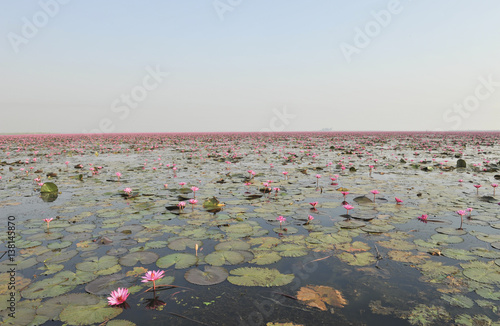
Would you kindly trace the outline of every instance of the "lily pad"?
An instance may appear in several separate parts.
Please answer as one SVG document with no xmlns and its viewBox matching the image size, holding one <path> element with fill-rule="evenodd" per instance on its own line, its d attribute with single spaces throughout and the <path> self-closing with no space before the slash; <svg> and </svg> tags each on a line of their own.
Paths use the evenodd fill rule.
<svg viewBox="0 0 500 326">
<path fill-rule="evenodd" d="M 71 305 L 67 307 L 61 312 L 59 317 L 61 321 L 69 325 L 90 325 L 99 324 L 107 320 L 109 320 L 119 315 L 123 310 L 122 308 L 118 307 L 110 307 L 105 300 L 101 300 L 98 304 L 92 305 Z"/>
<path fill-rule="evenodd" d="M 185 253 L 175 253 L 162 257 L 156 261 L 156 265 L 161 268 L 167 268 L 174 265 L 176 269 L 182 269 L 187 268 L 194 265 L 198 262 L 198 258 L 194 255 Z"/>
<path fill-rule="evenodd" d="M 244 262 L 245 258 L 242 254 L 236 251 L 225 250 L 216 251 L 211 253 L 205 257 L 205 262 L 209 264 L 214 266 L 231 265 L 236 265 Z"/>
<path fill-rule="evenodd" d="M 40 189 L 40 192 L 43 193 L 56 193 L 59 191 L 57 185 L 51 182 L 45 182 Z"/>
<path fill-rule="evenodd" d="M 204 271 L 202 271 L 198 268 L 194 268 L 189 270 L 185 273 L 185 278 L 188 282 L 199 285 L 212 285 L 220 283 L 226 280 L 229 274 L 225 268 L 214 266 L 205 266 Z"/>
<path fill-rule="evenodd" d="M 143 265 L 147 265 L 153 263 L 158 260 L 159 256 L 159 255 L 153 252 L 145 251 L 142 251 L 138 252 L 133 252 L 119 258 L 119 263 L 123 266 L 133 266 L 137 264 L 139 262 Z"/>
<path fill-rule="evenodd" d="M 233 284 L 243 286 L 258 286 L 263 287 L 280 286 L 288 284 L 292 282 L 295 276 L 292 274 L 281 274 L 278 270 L 274 269 L 261 268 L 253 267 L 243 267 L 230 271 L 230 276 L 228 277 L 228 281 Z"/>
</svg>

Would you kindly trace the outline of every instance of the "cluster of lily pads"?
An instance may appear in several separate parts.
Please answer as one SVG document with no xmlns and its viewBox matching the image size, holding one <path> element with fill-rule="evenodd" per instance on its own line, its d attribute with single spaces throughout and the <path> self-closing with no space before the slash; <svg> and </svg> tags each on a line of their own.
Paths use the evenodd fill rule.
<svg viewBox="0 0 500 326">
<path fill-rule="evenodd" d="M 0 137 L 1 162 L 0 207 L 12 210 L 18 221 L 16 238 L 18 281 L 17 308 L 22 319 L 9 319 L 5 304 L 0 305 L 2 323 L 20 325 L 41 324 L 52 319 L 72 325 L 100 323 L 129 325 L 133 322 L 113 319 L 124 311 L 124 306 L 110 307 L 106 299 L 114 290 L 126 288 L 133 301 L 158 310 L 171 306 L 158 298 L 155 291 L 177 290 L 176 298 L 220 284 L 251 287 L 278 287 L 296 300 L 301 309 L 325 311 L 332 307 L 346 311 L 361 303 L 339 283 L 305 284 L 299 289 L 290 288 L 297 277 L 288 265 L 295 260 L 316 254 L 322 256 L 315 262 L 332 269 L 339 264 L 350 270 L 381 278 L 395 278 L 398 268 L 417 271 L 420 280 L 431 291 L 434 301 L 430 304 L 418 293 L 411 293 L 413 303 L 409 307 L 400 305 L 400 299 L 386 295 L 370 300 L 369 310 L 373 313 L 404 319 L 415 325 L 450 322 L 470 326 L 484 320 L 494 323 L 500 298 L 500 238 L 495 232 L 500 226 L 498 201 L 494 193 L 499 165 L 498 134 L 367 134 L 306 133 L 302 134 L 185 134 L 117 135 L 85 137 L 74 135 Z M 165 270 L 165 276 L 156 281 L 152 297 L 139 280 L 156 267 Z M 491 184 L 493 193 L 484 194 L 474 185 Z M 468 215 L 457 213 L 465 207 L 471 208 Z M 8 270 L 7 262 L 1 261 L 0 271 Z M 2 289 L 0 295 L 3 302 L 8 293 Z M 39 211 L 41 215 L 31 216 L 32 209 Z M 195 313 L 188 318 L 200 319 Z"/>
</svg>

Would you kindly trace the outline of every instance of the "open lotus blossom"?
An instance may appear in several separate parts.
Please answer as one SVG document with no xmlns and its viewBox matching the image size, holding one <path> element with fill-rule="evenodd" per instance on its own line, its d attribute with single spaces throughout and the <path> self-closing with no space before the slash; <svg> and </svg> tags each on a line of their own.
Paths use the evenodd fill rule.
<svg viewBox="0 0 500 326">
<path fill-rule="evenodd" d="M 396 203 L 399 204 L 403 202 L 403 200 L 397 197 L 395 197 Z"/>
<path fill-rule="evenodd" d="M 177 205 L 179 208 L 181 210 L 185 208 L 186 204 L 186 203 L 182 201 L 177 204 Z"/>
<path fill-rule="evenodd" d="M 495 196 L 495 191 L 497 186 L 498 188 L 498 184 L 491 184 L 491 185 L 493 188 L 493 196 Z"/>
<path fill-rule="evenodd" d="M 179 182 L 179 184 L 182 188 L 185 184 L 186 186 L 186 182 Z"/>
<path fill-rule="evenodd" d="M 427 214 L 423 214 L 419 217 L 418 218 L 419 220 L 423 222 L 427 223 L 428 214 L 427 216 Z"/>
<path fill-rule="evenodd" d="M 191 188 L 192 192 L 193 190 L 194 196 L 195 198 L 196 195 L 196 191 L 200 190 L 199 189 L 198 187 L 194 186 L 192 187 Z"/>
<path fill-rule="evenodd" d="M 461 182 L 459 183 L 463 182 L 463 179 L 459 179 L 458 182 Z"/>
<path fill-rule="evenodd" d="M 477 191 L 477 195 L 478 195 L 479 187 L 480 189 L 481 185 L 477 184 L 473 186 L 475 187 Z"/>
<path fill-rule="evenodd" d="M 371 192 L 374 196 L 374 200 L 373 201 L 375 202 L 376 193 L 377 194 L 381 193 L 379 191 L 375 189 L 376 190 L 372 190 Z"/>
<path fill-rule="evenodd" d="M 197 203 L 199 201 L 196 199 L 191 199 L 190 198 L 189 203 L 193 205 Z"/>
<path fill-rule="evenodd" d="M 164 274 L 164 271 L 160 270 L 156 271 L 147 271 L 143 277 L 141 278 L 144 279 L 140 282 L 148 282 L 152 281 L 153 283 L 153 290 L 157 289 L 156 288 L 155 283 L 156 280 L 163 278 Z"/>
<path fill-rule="evenodd" d="M 317 181 L 316 185 L 318 188 L 319 184 L 319 180 L 321 177 L 320 173 L 319 175 L 318 173 L 316 176 Z"/>
<path fill-rule="evenodd" d="M 52 218 L 46 218 L 42 220 L 45 221 L 47 224 L 47 228 L 49 228 L 49 223 L 54 219 Z"/>
<path fill-rule="evenodd" d="M 316 207 L 318 203 L 317 201 L 316 202 L 312 202 L 308 203 L 313 207 L 311 208 L 316 209 Z"/>
<path fill-rule="evenodd" d="M 127 195 L 131 195 L 130 194 L 132 191 L 132 189 L 128 187 L 123 190 Z"/>
<path fill-rule="evenodd" d="M 108 300 L 108 304 L 111 305 L 119 305 L 125 302 L 129 295 L 128 289 L 126 288 L 119 288 L 116 290 L 111 292 L 111 296 L 107 298 Z"/>
<path fill-rule="evenodd" d="M 466 211 L 464 210 L 459 210 L 455 212 L 459 215 L 460 215 L 461 219 L 461 223 L 459 229 L 460 230 L 462 230 L 463 218 L 464 215 L 466 215 Z"/>
<path fill-rule="evenodd" d="M 342 191 L 341 194 L 342 194 L 344 198 L 344 202 L 346 198 L 346 194 L 347 195 L 350 193 L 347 191 Z"/>
<path fill-rule="evenodd" d="M 278 216 L 277 219 L 278 220 L 280 224 L 280 229 L 283 222 L 284 223 L 286 220 L 286 218 L 282 216 Z"/>
<path fill-rule="evenodd" d="M 342 206 L 346 209 L 346 214 L 349 215 L 349 210 L 353 209 L 354 207 L 348 204 L 346 204 Z"/>
</svg>

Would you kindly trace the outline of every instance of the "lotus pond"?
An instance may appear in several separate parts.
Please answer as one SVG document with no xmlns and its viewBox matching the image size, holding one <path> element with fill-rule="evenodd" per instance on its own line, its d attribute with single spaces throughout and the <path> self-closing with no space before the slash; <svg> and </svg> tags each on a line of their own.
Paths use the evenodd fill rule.
<svg viewBox="0 0 500 326">
<path fill-rule="evenodd" d="M 232 134 L 151 134 L 0 136 L 0 204 L 2 219 L 0 274 L 0 320 L 3 325 L 455 325 L 500 325 L 500 207 L 495 185 L 500 180 L 500 133 L 322 133 Z M 129 295 L 123 304 L 110 306 L 107 298 L 118 288 L 127 288 Z M 147 271 L 165 271 L 164 276 L 154 282 L 143 282 Z"/>
</svg>

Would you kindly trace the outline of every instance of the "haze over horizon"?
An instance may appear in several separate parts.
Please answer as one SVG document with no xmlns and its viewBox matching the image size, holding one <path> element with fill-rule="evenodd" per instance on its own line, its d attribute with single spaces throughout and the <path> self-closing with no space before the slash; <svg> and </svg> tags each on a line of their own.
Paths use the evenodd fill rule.
<svg viewBox="0 0 500 326">
<path fill-rule="evenodd" d="M 106 1 L 32 0 L 0 2 L 1 60 L 0 133 L 76 133 L 195 132 L 318 131 L 327 127 L 337 131 L 430 131 L 499 130 L 500 110 L 500 45 L 498 41 L 500 2 L 489 0 L 477 2 L 464 1 L 394 0 L 310 2 L 277 0 L 272 2 L 236 0 L 133 2 Z"/>
</svg>

